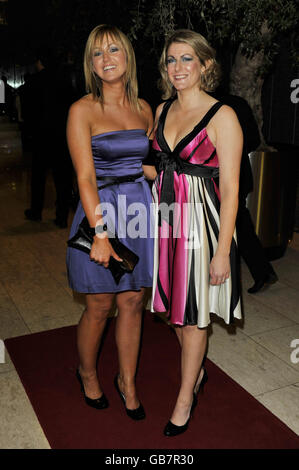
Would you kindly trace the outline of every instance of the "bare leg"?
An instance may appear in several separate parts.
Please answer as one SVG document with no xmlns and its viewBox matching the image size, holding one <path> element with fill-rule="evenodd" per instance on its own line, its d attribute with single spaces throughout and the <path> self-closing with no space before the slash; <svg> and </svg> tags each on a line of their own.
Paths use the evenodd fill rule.
<svg viewBox="0 0 299 470">
<path fill-rule="evenodd" d="M 141 325 L 144 295 L 145 289 L 143 289 L 139 292 L 130 291 L 117 294 L 116 300 L 119 313 L 116 325 L 116 341 L 118 349 L 119 363 L 119 384 L 120 390 L 124 393 L 126 400 L 126 407 L 129 409 L 135 409 L 139 407 L 140 403 L 137 397 L 135 385 L 135 378 L 140 341 Z"/>
<path fill-rule="evenodd" d="M 181 347 L 182 347 L 183 335 L 183 333 L 184 327 L 176 326 L 174 328 Z M 196 381 L 194 390 L 195 392 L 196 393 L 199 387 L 204 374 L 204 369 L 202 365 L 199 371 L 199 374 Z"/>
<path fill-rule="evenodd" d="M 178 426 L 184 425 L 188 419 L 193 398 L 194 387 L 199 375 L 207 344 L 207 329 L 200 329 L 196 326 L 188 326 L 181 327 L 181 344 L 182 348 L 181 355 L 181 386 L 175 407 L 171 419 L 172 423 Z"/>
<path fill-rule="evenodd" d="M 114 294 L 86 294 L 86 308 L 79 323 L 77 331 L 77 345 L 80 359 L 79 372 L 84 384 L 85 393 L 89 398 L 94 399 L 98 398 L 103 394 L 97 378 L 96 365 L 97 356 L 104 329 L 106 324 L 107 317 L 109 313 L 113 303 Z"/>
<path fill-rule="evenodd" d="M 182 341 L 183 327 L 179 326 L 175 326 L 174 329 L 178 339 L 181 347 L 182 347 Z"/>
</svg>

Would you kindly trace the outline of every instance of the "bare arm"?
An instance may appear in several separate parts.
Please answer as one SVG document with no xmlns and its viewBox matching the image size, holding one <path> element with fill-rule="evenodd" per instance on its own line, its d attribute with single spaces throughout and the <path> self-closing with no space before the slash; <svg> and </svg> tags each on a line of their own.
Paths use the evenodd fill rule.
<svg viewBox="0 0 299 470">
<path fill-rule="evenodd" d="M 97 189 L 96 177 L 92 155 L 91 146 L 91 138 L 89 122 L 86 117 L 86 111 L 84 103 L 79 101 L 72 105 L 69 112 L 67 126 L 67 139 L 70 153 L 77 178 L 81 202 L 89 223 L 91 227 L 95 227 L 98 217 L 96 215 L 96 209 L 99 204 L 99 199 Z"/>
<path fill-rule="evenodd" d="M 219 168 L 220 172 L 219 179 L 219 185 L 221 202 L 220 207 L 220 229 L 217 249 L 210 266 L 211 284 L 219 285 L 229 277 L 230 269 L 230 262 L 229 257 L 232 238 L 234 230 L 238 206 L 239 176 L 243 142 L 243 136 L 241 128 L 235 112 L 229 106 L 224 106 L 215 117 L 213 125 L 216 136 L 216 149 L 219 161 Z"/>
<path fill-rule="evenodd" d="M 102 216 L 100 210 L 100 202 L 98 194 L 96 177 L 91 147 L 91 138 L 90 125 L 88 119 L 88 108 L 84 102 L 80 100 L 71 106 L 68 117 L 67 128 L 67 138 L 69 149 L 73 164 L 77 177 L 80 199 L 85 213 L 91 227 L 95 226 L 102 223 Z M 90 254 L 91 259 L 107 267 L 109 263 L 110 255 L 120 260 L 112 248 L 107 237 L 107 233 L 95 235 Z"/>
</svg>

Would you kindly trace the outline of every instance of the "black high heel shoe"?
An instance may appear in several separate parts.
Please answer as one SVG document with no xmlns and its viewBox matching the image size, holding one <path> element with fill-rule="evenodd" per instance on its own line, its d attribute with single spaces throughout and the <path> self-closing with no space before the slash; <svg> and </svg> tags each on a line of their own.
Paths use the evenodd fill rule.
<svg viewBox="0 0 299 470">
<path fill-rule="evenodd" d="M 125 395 L 121 391 L 118 384 L 118 379 L 119 375 L 116 375 L 114 379 L 114 385 L 124 404 L 126 412 L 129 417 L 134 420 L 141 420 L 145 418 L 145 412 L 141 402 L 138 408 L 132 410 L 127 408 L 126 406 L 126 402 Z"/>
<path fill-rule="evenodd" d="M 164 435 L 168 437 L 171 437 L 176 436 L 185 432 L 188 428 L 189 422 L 193 412 L 197 404 L 197 397 L 195 393 L 193 395 L 193 399 L 190 411 L 190 414 L 188 419 L 184 425 L 179 426 L 174 424 L 173 424 L 170 419 L 164 429 Z"/>
<path fill-rule="evenodd" d="M 197 397 L 199 393 L 203 393 L 204 389 L 204 387 L 208 379 L 208 375 L 206 369 L 204 368 L 203 367 L 204 371 L 202 378 L 198 387 L 198 389 L 193 391 L 193 399 L 188 420 L 187 421 L 184 425 L 180 426 L 173 424 L 170 419 L 169 421 L 164 429 L 164 435 L 168 436 L 169 437 L 175 436 L 184 433 L 188 428 L 189 422 L 193 412 L 198 402 Z"/>
<path fill-rule="evenodd" d="M 83 393 L 85 401 L 87 405 L 96 409 L 104 409 L 108 407 L 109 403 L 104 393 L 100 397 L 96 399 L 92 399 L 86 396 L 83 382 L 80 374 L 78 368 L 76 371 L 76 376 L 81 386 L 81 390 Z"/>
</svg>

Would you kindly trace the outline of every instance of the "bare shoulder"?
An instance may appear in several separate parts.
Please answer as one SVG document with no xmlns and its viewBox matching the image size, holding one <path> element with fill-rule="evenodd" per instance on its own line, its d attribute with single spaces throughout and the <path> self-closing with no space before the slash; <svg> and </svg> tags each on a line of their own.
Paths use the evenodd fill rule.
<svg viewBox="0 0 299 470">
<path fill-rule="evenodd" d="M 238 118 L 235 112 L 230 106 L 226 105 L 222 105 L 215 115 L 214 114 L 213 120 L 216 126 L 225 124 L 230 125 L 239 124 Z"/>
<path fill-rule="evenodd" d="M 78 114 L 82 114 L 90 110 L 93 106 L 93 102 L 92 98 L 90 94 L 89 94 L 82 97 L 71 105 L 69 109 L 69 112 L 76 115 Z"/>
<path fill-rule="evenodd" d="M 146 129 L 148 137 L 149 135 L 150 137 L 153 127 L 153 115 L 151 107 L 144 99 L 139 99 L 139 103 L 141 107 L 141 112 L 144 117 L 146 121 L 146 125 L 147 129 Z"/>
<path fill-rule="evenodd" d="M 217 112 L 213 117 L 211 121 L 211 126 L 212 130 L 210 135 L 214 137 L 214 145 L 216 146 L 217 150 L 221 154 L 221 149 L 225 148 L 227 145 L 231 146 L 231 142 L 234 141 L 234 148 L 236 151 L 241 148 L 243 140 L 243 135 L 241 127 L 236 113 L 231 107 L 227 105 L 223 105 Z"/>
<path fill-rule="evenodd" d="M 152 122 L 153 118 L 153 115 L 151 106 L 143 99 L 139 99 L 139 103 L 141 107 L 141 111 L 148 121 Z"/>
<path fill-rule="evenodd" d="M 68 125 L 72 128 L 78 128 L 78 126 L 82 128 L 87 128 L 91 129 L 92 118 L 95 105 L 95 103 L 91 95 L 86 95 L 81 98 L 73 103 L 69 108 L 68 121 Z"/>
<path fill-rule="evenodd" d="M 144 112 L 147 113 L 152 112 L 151 107 L 148 102 L 143 99 L 140 98 L 138 99 L 141 107 Z"/>
</svg>

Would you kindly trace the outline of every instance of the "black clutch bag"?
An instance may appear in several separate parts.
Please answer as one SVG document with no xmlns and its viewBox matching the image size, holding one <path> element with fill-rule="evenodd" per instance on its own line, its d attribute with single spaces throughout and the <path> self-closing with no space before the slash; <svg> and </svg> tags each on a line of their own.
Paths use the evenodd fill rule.
<svg viewBox="0 0 299 470">
<path fill-rule="evenodd" d="M 109 237 L 109 242 L 111 243 L 112 247 L 117 254 L 123 261 L 120 262 L 111 257 L 110 258 L 108 267 L 112 274 L 116 283 L 118 284 L 122 276 L 126 273 L 132 273 L 139 260 L 139 257 L 122 243 L 115 233 L 115 237 Z M 92 243 L 93 243 L 94 230 L 90 228 L 87 218 L 84 217 L 79 226 L 77 233 L 72 238 L 67 241 L 67 246 L 78 249 L 88 254 L 90 253 Z"/>
</svg>

